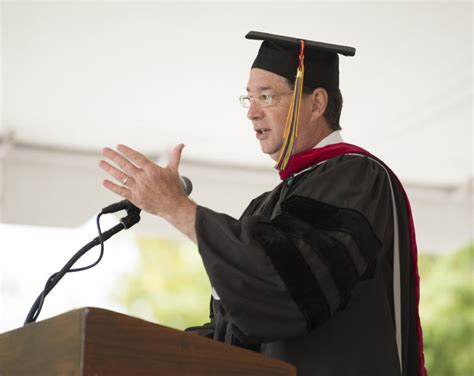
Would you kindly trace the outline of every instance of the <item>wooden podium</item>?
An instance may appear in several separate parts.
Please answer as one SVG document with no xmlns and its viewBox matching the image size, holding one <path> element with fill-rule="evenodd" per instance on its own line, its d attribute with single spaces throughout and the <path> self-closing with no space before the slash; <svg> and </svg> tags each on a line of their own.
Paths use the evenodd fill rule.
<svg viewBox="0 0 474 376">
<path fill-rule="evenodd" d="M 96 308 L 81 308 L 40 322 L 29 324 L 21 328 L 0 334 L 0 376 L 73 376 L 133 376 L 150 375 L 179 376 L 210 375 L 229 376 L 238 375 L 279 376 L 296 375 L 295 367 L 287 363 L 269 358 L 260 354 L 221 343 L 189 333 L 165 327 L 115 312 Z"/>
</svg>

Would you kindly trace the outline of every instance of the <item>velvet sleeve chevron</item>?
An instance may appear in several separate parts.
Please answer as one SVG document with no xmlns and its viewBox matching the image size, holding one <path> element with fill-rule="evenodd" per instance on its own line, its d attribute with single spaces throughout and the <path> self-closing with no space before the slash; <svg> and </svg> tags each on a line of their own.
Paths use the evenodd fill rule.
<svg viewBox="0 0 474 376">
<path fill-rule="evenodd" d="M 351 296 L 351 290 L 358 281 L 373 277 L 376 260 L 375 254 L 380 242 L 375 235 L 367 219 L 355 210 L 341 208 L 304 197 L 294 196 L 282 203 L 282 213 L 269 223 L 261 222 L 255 226 L 255 237 L 257 238 L 287 287 L 289 292 L 305 318 L 309 330 L 322 324 L 336 311 L 344 307 Z"/>
<path fill-rule="evenodd" d="M 317 327 L 320 334 L 329 324 L 345 317 L 347 312 L 357 316 L 373 302 L 368 297 L 375 292 L 378 300 L 390 310 L 391 282 L 391 252 L 393 232 L 389 182 L 385 172 L 374 163 L 364 158 L 345 156 L 331 160 L 309 172 L 297 176 L 291 186 L 284 181 L 272 190 L 254 200 L 239 219 L 198 205 L 195 225 L 199 252 L 211 284 L 219 298 L 215 302 L 216 327 L 214 339 L 234 343 L 234 336 L 241 342 L 249 344 L 288 340 L 307 335 Z M 392 325 L 384 322 L 385 327 Z"/>
</svg>

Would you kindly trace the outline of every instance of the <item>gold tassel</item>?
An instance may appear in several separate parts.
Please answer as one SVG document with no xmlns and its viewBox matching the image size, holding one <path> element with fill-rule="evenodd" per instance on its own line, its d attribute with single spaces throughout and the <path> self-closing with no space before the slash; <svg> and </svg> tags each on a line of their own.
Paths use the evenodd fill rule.
<svg viewBox="0 0 474 376">
<path fill-rule="evenodd" d="M 277 162 L 275 168 L 281 171 L 285 169 L 289 161 L 295 150 L 298 131 L 300 107 L 302 97 L 304 76 L 304 41 L 301 40 L 301 47 L 299 59 L 299 65 L 297 71 L 292 98 L 286 122 L 284 136 L 284 144 L 282 148 Z"/>
</svg>

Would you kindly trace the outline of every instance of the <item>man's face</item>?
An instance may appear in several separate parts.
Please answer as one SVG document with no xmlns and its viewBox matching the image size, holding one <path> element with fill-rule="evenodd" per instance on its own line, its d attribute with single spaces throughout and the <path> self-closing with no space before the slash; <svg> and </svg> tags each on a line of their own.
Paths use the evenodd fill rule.
<svg viewBox="0 0 474 376">
<path fill-rule="evenodd" d="M 287 116 L 292 96 L 291 94 L 286 94 L 275 97 L 275 103 L 268 107 L 262 106 L 252 100 L 247 115 L 247 117 L 252 121 L 254 130 L 259 141 L 263 152 L 270 155 L 271 159 L 277 160 L 284 142 L 284 133 Z M 257 97 L 263 94 L 268 95 L 272 95 L 286 93 L 290 93 L 291 89 L 284 78 L 271 72 L 260 69 L 254 68 L 250 73 L 247 89 L 248 95 L 253 97 Z M 301 125 L 301 112 L 300 119 L 300 127 Z"/>
</svg>

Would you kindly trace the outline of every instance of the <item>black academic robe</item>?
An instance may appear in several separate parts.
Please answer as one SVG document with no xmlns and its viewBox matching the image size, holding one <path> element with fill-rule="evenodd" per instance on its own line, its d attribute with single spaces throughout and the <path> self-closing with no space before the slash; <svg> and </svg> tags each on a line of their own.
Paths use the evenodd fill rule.
<svg viewBox="0 0 474 376">
<path fill-rule="evenodd" d="M 419 375 L 418 340 L 416 334 L 417 309 L 414 298 L 412 265 L 410 257 L 407 210 L 400 191 L 392 181 L 400 231 L 400 254 L 402 334 L 402 370 L 400 365 L 395 336 L 393 285 L 393 249 L 394 233 L 391 190 L 389 180 L 393 178 L 380 163 L 363 155 L 341 155 L 304 170 L 279 184 L 274 190 L 263 194 L 252 201 L 239 220 L 203 207 L 198 207 L 195 227 L 199 251 L 217 297 L 211 299 L 211 321 L 203 326 L 187 329 L 213 339 L 260 352 L 296 365 L 299 376 L 345 376 L 349 375 L 380 376 Z"/>
</svg>

